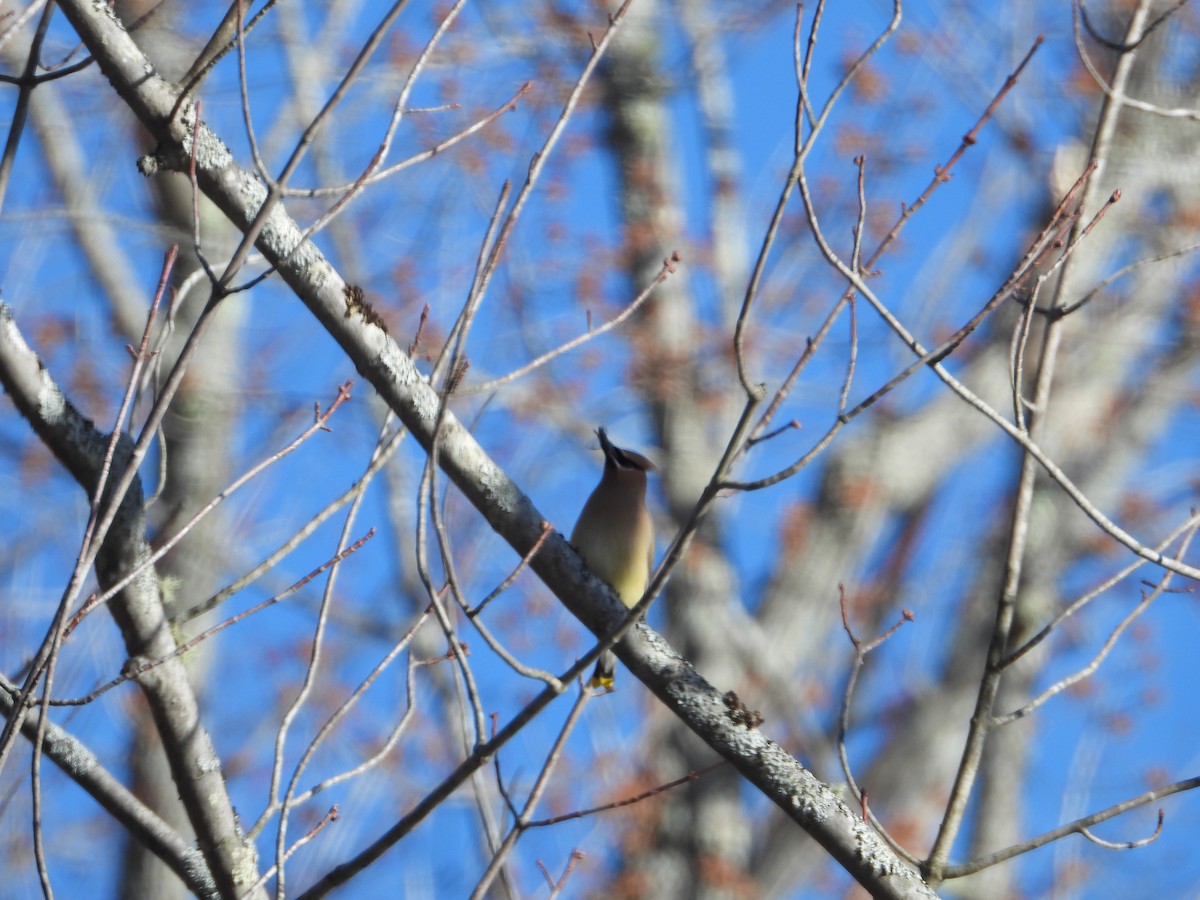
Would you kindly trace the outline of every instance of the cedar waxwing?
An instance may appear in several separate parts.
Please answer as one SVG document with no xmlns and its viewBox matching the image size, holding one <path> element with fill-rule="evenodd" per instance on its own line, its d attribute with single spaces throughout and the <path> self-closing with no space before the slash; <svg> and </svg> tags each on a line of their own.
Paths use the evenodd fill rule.
<svg viewBox="0 0 1200 900">
<path fill-rule="evenodd" d="M 639 454 L 617 447 L 610 443 L 604 428 L 600 427 L 597 433 L 605 458 L 601 480 L 584 505 L 571 536 L 571 541 L 593 573 L 609 584 L 624 604 L 632 609 L 644 594 L 652 568 L 654 552 L 653 525 L 645 503 L 647 472 L 656 468 L 649 460 Z M 599 658 L 589 683 L 590 687 L 612 691 L 616 661 L 611 651 L 605 651 Z"/>
</svg>

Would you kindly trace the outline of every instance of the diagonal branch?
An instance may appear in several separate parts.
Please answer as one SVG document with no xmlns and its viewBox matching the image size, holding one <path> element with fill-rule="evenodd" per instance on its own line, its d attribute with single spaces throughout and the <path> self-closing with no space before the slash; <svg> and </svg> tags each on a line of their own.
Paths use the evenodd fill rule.
<svg viewBox="0 0 1200 900">
<path fill-rule="evenodd" d="M 255 243 L 260 251 L 427 451 L 437 436 L 441 468 L 498 533 L 520 556 L 528 553 L 541 536 L 543 516 L 452 413 L 439 417 L 439 397 L 402 349 L 378 325 L 347 307 L 347 284 L 315 246 L 302 240 L 300 229 L 278 202 L 264 218 Z M 779 745 L 732 717 L 720 693 L 651 629 L 639 624 L 616 649 L 623 662 L 691 729 L 732 763 L 753 784 L 820 843 L 855 878 L 878 897 L 931 897 L 931 892 L 858 816 Z M 85 0 L 63 0 L 63 10 L 117 92 L 159 144 L 156 163 L 178 169 L 188 164 L 195 110 L 186 100 L 174 118 L 175 89 L 157 75 L 108 8 Z M 547 539 L 530 565 L 573 614 L 598 635 L 609 633 L 628 613 L 609 589 L 587 574 L 579 557 L 558 533 Z M 228 149 L 214 133 L 201 124 L 196 130 L 196 176 L 199 187 L 239 229 L 248 229 L 268 196 L 267 188 L 250 172 L 235 163 Z"/>
</svg>

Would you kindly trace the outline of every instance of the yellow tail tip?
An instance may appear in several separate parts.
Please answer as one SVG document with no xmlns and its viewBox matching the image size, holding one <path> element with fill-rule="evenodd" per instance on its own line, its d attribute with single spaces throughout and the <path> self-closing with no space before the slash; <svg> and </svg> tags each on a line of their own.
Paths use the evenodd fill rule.
<svg viewBox="0 0 1200 900">
<path fill-rule="evenodd" d="M 616 657 L 609 651 L 604 651 L 598 658 L 588 683 L 590 688 L 601 690 L 606 693 L 613 691 L 614 678 L 616 667 Z"/>
<path fill-rule="evenodd" d="M 614 691 L 614 677 L 610 675 L 594 675 L 587 684 L 590 689 L 601 690 L 606 693 Z"/>
</svg>

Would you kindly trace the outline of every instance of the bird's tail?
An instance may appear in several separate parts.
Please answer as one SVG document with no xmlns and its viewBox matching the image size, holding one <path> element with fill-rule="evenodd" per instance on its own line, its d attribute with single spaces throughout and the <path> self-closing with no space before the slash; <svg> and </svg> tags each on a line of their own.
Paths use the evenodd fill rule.
<svg viewBox="0 0 1200 900">
<path fill-rule="evenodd" d="M 599 657 L 589 682 L 589 688 L 601 689 L 608 693 L 614 689 L 614 680 L 616 664 L 616 657 L 611 651 L 605 650 Z"/>
</svg>

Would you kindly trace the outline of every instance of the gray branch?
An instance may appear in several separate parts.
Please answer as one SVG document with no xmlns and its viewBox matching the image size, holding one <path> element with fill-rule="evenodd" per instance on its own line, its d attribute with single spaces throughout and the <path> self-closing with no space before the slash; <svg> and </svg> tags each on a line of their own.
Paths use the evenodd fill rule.
<svg viewBox="0 0 1200 900">
<path fill-rule="evenodd" d="M 849 808 L 778 745 L 733 720 L 720 695 L 648 627 L 639 626 L 616 649 L 623 662 L 698 735 L 720 753 L 833 855 L 862 884 L 876 897 L 929 897 L 934 895 Z M 61 7 L 119 95 L 159 143 L 155 157 L 142 170 L 187 167 L 196 132 L 195 163 L 199 188 L 242 230 L 250 225 L 268 193 L 252 173 L 238 166 L 221 140 L 202 124 L 196 130 L 193 107 L 185 100 L 173 114 L 178 91 L 155 71 L 107 7 L 82 0 L 68 0 Z M 301 241 L 300 229 L 279 204 L 271 212 L 256 241 L 260 251 L 426 449 L 432 445 L 440 398 L 403 351 L 382 329 L 348 307 L 345 282 L 313 244 Z M 437 438 L 441 467 L 499 535 L 523 556 L 540 536 L 543 517 L 453 415 L 446 415 Z M 569 610 L 597 635 L 613 629 L 625 612 L 613 594 L 585 575 L 579 558 L 559 534 L 553 535 L 534 558 L 532 567 Z"/>
</svg>

